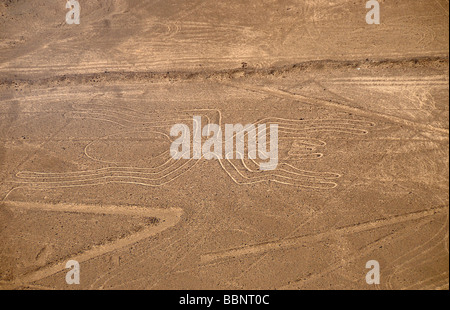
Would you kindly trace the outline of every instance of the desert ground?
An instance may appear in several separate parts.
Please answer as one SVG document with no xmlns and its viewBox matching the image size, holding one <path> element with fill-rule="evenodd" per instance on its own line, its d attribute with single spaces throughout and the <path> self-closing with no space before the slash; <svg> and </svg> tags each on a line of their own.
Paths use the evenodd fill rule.
<svg viewBox="0 0 450 310">
<path fill-rule="evenodd" d="M 0 11 L 0 289 L 152 289 L 273 289 L 449 290 L 449 4 L 447 0 L 380 0 L 381 24 L 366 24 L 366 1 L 334 0 L 139 0 L 79 0 L 81 10 L 80 25 L 66 23 L 66 0 L 1 0 Z M 255 161 L 244 159 L 172 159 L 170 127 L 179 123 L 193 126 L 193 116 L 200 116 L 203 124 L 279 124 L 279 162 L 275 171 L 258 171 Z M 379 261 L 382 279 L 379 285 L 366 284 L 367 261 Z M 80 262 L 80 285 L 67 285 L 65 278 L 69 259 Z"/>
</svg>

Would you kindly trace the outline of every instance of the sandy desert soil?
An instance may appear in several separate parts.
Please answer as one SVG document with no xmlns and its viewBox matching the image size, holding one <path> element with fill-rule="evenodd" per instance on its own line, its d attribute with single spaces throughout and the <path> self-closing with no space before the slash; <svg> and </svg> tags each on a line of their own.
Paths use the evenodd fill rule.
<svg viewBox="0 0 450 310">
<path fill-rule="evenodd" d="M 333 0 L 185 0 L 114 0 L 81 1 L 81 25 L 65 24 L 65 1 L 37 1 L 2 0 L 0 10 L 0 289 L 437 289 L 449 289 L 449 133 L 448 0 L 381 0 L 382 24 L 369 26 L 365 21 L 365 1 Z M 197 114 L 204 124 L 279 124 L 279 166 L 272 172 L 260 172 L 250 160 L 173 160 L 170 156 L 170 128 L 177 123 L 191 124 Z M 65 284 L 65 262 L 74 259 L 81 263 L 81 285 Z M 366 261 L 377 260 L 381 266 L 381 285 L 371 286 L 366 283 Z"/>
</svg>

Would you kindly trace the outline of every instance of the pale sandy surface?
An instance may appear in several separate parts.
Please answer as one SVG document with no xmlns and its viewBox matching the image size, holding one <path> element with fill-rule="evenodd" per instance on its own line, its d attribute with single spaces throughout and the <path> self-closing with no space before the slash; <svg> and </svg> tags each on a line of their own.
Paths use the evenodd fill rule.
<svg viewBox="0 0 450 310">
<path fill-rule="evenodd" d="M 135 1 L 82 1 L 81 25 L 65 25 L 65 1 L 1 1 L 0 7 L 0 288 L 55 289 L 449 289 L 448 196 L 449 73 L 448 68 L 448 0 L 402 0 L 382 1 L 382 25 L 366 25 L 364 1 L 331 0 Z M 233 160 L 172 160 L 168 153 L 171 142 L 170 129 L 175 123 L 191 124 L 194 115 L 202 116 L 203 124 L 276 123 L 280 126 L 279 167 L 271 173 L 259 173 L 250 161 Z M 82 284 L 76 287 L 65 284 L 65 262 L 70 259 L 80 260 Z M 379 260 L 382 272 L 381 286 L 373 287 L 365 283 L 366 261 Z"/>
</svg>

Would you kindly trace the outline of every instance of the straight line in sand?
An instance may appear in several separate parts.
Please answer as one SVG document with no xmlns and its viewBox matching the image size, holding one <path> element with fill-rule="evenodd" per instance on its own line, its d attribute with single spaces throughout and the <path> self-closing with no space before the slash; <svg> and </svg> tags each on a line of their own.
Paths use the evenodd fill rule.
<svg viewBox="0 0 450 310">
<path fill-rule="evenodd" d="M 105 206 L 89 205 L 63 204 L 53 205 L 49 204 L 7 201 L 3 204 L 15 208 L 31 210 L 37 210 L 53 212 L 62 212 L 92 214 L 125 215 L 123 216 L 140 216 L 150 218 L 157 218 L 161 221 L 155 226 L 150 226 L 141 231 L 107 244 L 96 246 L 71 258 L 71 260 L 75 260 L 81 263 L 108 253 L 125 247 L 157 234 L 177 224 L 179 221 L 183 212 L 180 208 L 163 209 L 151 208 L 144 208 L 120 206 Z M 0 289 L 13 289 L 48 277 L 66 269 L 66 261 L 50 265 L 16 279 L 12 282 L 0 282 Z"/>
<path fill-rule="evenodd" d="M 248 255 L 252 255 L 265 253 L 269 251 L 279 250 L 298 247 L 306 243 L 317 242 L 336 235 L 341 235 L 352 234 L 370 230 L 384 227 L 390 225 L 398 224 L 431 216 L 448 212 L 448 205 L 439 207 L 423 211 L 409 213 L 388 218 L 380 219 L 364 223 L 337 228 L 322 232 L 279 240 L 271 242 L 262 243 L 238 248 L 230 249 L 213 253 L 206 254 L 201 256 L 201 260 L 202 264 L 207 264 L 219 260 L 230 259 Z"/>
<path fill-rule="evenodd" d="M 391 115 L 381 113 L 374 111 L 366 111 L 360 108 L 353 107 L 336 102 L 315 98 L 308 97 L 298 94 L 294 94 L 287 91 L 269 87 L 233 84 L 228 82 L 222 84 L 233 88 L 244 89 L 250 91 L 269 94 L 281 98 L 288 98 L 292 100 L 301 101 L 310 104 L 332 108 L 361 115 L 362 116 L 370 118 L 380 118 L 395 123 L 413 128 L 441 134 L 445 135 L 449 135 L 449 130 L 444 128 L 439 128 L 429 125 L 415 122 Z"/>
</svg>

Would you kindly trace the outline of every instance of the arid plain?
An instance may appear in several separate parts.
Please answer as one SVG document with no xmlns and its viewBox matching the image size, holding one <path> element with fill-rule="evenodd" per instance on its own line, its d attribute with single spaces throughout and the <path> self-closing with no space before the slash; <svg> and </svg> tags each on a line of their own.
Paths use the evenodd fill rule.
<svg viewBox="0 0 450 310">
<path fill-rule="evenodd" d="M 445 0 L 381 0 L 381 25 L 367 25 L 365 1 L 333 0 L 163 0 L 81 0 L 81 24 L 68 25 L 65 21 L 66 10 L 64 0 L 3 0 L 0 9 L 0 289 L 449 289 L 449 108 L 448 29 L 449 3 Z M 252 160 L 172 159 L 169 153 L 171 143 L 170 128 L 179 122 L 192 126 L 193 116 L 201 116 L 202 124 L 279 124 L 279 163 L 275 171 L 259 171 Z M 81 285 L 67 285 L 65 280 L 67 260 L 77 260 L 81 267 Z M 381 267 L 381 285 L 373 286 L 366 284 L 366 261 L 377 260 Z"/>
</svg>

